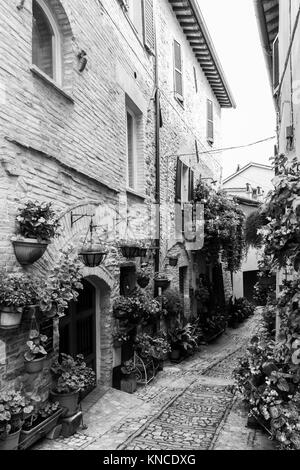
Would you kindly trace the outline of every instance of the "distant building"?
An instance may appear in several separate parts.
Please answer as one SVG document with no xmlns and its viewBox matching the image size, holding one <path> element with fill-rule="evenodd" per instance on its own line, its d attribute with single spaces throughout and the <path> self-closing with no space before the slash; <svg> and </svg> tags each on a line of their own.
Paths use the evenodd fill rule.
<svg viewBox="0 0 300 470">
<path fill-rule="evenodd" d="M 239 170 L 234 174 L 226 178 L 223 183 L 223 189 L 229 196 L 235 196 L 241 208 L 247 217 L 258 209 L 260 205 L 265 199 L 269 191 L 273 188 L 272 181 L 274 177 L 274 172 L 271 166 L 251 162 Z M 239 272 L 233 274 L 233 293 L 236 298 L 244 297 L 253 302 L 254 287 L 256 283 L 259 270 L 258 263 L 261 256 L 261 250 L 250 247 L 243 261 L 241 269 Z"/>
</svg>

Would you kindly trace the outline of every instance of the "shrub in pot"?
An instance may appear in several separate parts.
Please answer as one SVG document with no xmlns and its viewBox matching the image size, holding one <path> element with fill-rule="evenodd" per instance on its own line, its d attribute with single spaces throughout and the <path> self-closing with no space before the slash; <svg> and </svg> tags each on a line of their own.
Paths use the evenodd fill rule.
<svg viewBox="0 0 300 470">
<path fill-rule="evenodd" d="M 123 363 L 121 367 L 122 378 L 121 381 L 121 390 L 127 393 L 133 394 L 136 391 L 137 387 L 137 381 L 135 373 L 135 367 L 134 362 L 131 360 Z"/>
<path fill-rule="evenodd" d="M 151 336 L 145 333 L 137 336 L 135 342 L 135 349 L 137 353 L 145 363 L 152 359 L 157 370 L 163 370 L 163 362 L 166 355 L 171 351 L 171 347 L 166 334 L 167 333 L 161 332 L 155 336 Z"/>
<path fill-rule="evenodd" d="M 0 451 L 5 450 L 17 450 L 21 430 L 24 420 L 33 410 L 33 406 L 28 401 L 20 391 L 10 390 L 0 392 Z"/>
<path fill-rule="evenodd" d="M 21 265 L 25 266 L 33 263 L 40 259 L 43 255 L 51 241 L 50 240 L 57 234 L 60 225 L 56 215 L 52 208 L 52 203 L 33 201 L 27 201 L 19 208 L 17 216 L 18 227 L 17 228 L 17 236 L 12 240 L 14 247 L 16 257 Z"/>
<path fill-rule="evenodd" d="M 87 367 L 81 356 L 74 359 L 69 355 L 62 353 L 60 358 L 60 360 L 55 361 L 51 368 L 51 372 L 54 379 L 54 386 L 51 392 L 52 399 L 59 402 L 61 407 L 65 409 L 63 416 L 68 417 L 73 416 L 77 411 L 79 395 L 80 391 L 84 391 L 87 385 L 87 375 L 93 373 L 91 369 Z"/>
<path fill-rule="evenodd" d="M 175 360 L 180 358 L 180 356 L 185 355 L 190 355 L 194 353 L 198 349 L 198 345 L 197 341 L 198 337 L 194 331 L 194 328 L 192 324 L 189 323 L 183 327 L 178 324 L 175 329 L 169 332 L 169 339 L 171 346 L 171 359 Z"/>
<path fill-rule="evenodd" d="M 29 340 L 26 344 L 27 346 L 27 350 L 24 355 L 25 361 L 25 369 L 27 373 L 36 373 L 40 372 L 43 368 L 44 360 L 47 356 L 47 352 L 44 347 L 48 339 L 46 335 L 42 335 L 36 330 L 31 330 L 29 336 Z"/>
<path fill-rule="evenodd" d="M 31 276 L 19 273 L 7 273 L 1 270 L 0 275 L 0 329 L 10 329 L 18 327 L 20 325 L 24 308 L 35 303 L 36 295 L 37 281 Z"/>
</svg>

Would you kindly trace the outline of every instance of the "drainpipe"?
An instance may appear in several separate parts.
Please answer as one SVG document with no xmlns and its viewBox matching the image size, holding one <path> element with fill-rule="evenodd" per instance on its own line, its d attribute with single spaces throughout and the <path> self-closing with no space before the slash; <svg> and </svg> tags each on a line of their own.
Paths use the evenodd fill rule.
<svg viewBox="0 0 300 470">
<path fill-rule="evenodd" d="M 161 205 L 160 192 L 160 101 L 159 78 L 158 53 L 157 34 L 156 23 L 155 25 L 155 112 L 156 116 L 155 129 L 155 152 L 156 177 L 155 200 L 157 206 L 159 210 L 158 220 L 159 220 L 158 224 L 157 233 L 158 238 L 155 245 L 156 248 L 155 253 L 155 272 L 159 272 L 160 262 L 160 246 L 161 226 L 160 203 Z"/>
</svg>

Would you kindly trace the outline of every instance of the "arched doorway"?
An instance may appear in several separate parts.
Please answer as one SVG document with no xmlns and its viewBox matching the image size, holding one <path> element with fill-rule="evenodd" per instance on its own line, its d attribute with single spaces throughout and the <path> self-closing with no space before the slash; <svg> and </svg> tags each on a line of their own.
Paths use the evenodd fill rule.
<svg viewBox="0 0 300 470">
<path fill-rule="evenodd" d="M 84 279 L 82 282 L 84 288 L 80 293 L 77 302 L 71 301 L 65 317 L 60 320 L 60 352 L 63 353 L 69 354 L 74 357 L 78 354 L 82 354 L 88 366 L 92 368 L 96 373 L 96 289 L 91 283 Z"/>
</svg>

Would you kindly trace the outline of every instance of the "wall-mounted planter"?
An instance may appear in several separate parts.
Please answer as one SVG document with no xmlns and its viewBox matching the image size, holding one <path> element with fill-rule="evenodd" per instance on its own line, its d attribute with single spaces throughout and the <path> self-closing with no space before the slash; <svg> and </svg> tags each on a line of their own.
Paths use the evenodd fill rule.
<svg viewBox="0 0 300 470">
<path fill-rule="evenodd" d="M 178 263 L 178 258 L 176 257 L 169 257 L 169 265 L 173 267 L 176 267 Z"/>
<path fill-rule="evenodd" d="M 63 411 L 64 410 L 60 409 L 51 416 L 34 427 L 28 431 L 22 429 L 21 431 L 19 443 L 19 449 L 23 450 L 28 448 L 36 442 L 47 435 L 48 433 L 52 431 L 57 424 L 59 418 Z"/>
<path fill-rule="evenodd" d="M 6 306 L 2 305 L 0 305 L 0 329 L 11 330 L 9 329 L 14 329 L 19 327 L 22 319 L 23 309 L 16 309 L 13 307 Z"/>
<path fill-rule="evenodd" d="M 162 278 L 160 279 L 155 279 L 155 284 L 157 288 L 160 288 L 165 289 L 169 286 L 171 281 L 167 278 Z"/>
<path fill-rule="evenodd" d="M 24 238 L 21 240 L 13 241 L 14 251 L 15 251 L 15 255 L 19 263 L 23 266 L 27 266 L 32 264 L 39 260 L 44 254 L 48 247 L 51 242 L 49 241 L 39 241 L 36 239 Z"/>
</svg>

